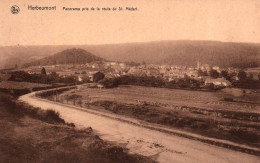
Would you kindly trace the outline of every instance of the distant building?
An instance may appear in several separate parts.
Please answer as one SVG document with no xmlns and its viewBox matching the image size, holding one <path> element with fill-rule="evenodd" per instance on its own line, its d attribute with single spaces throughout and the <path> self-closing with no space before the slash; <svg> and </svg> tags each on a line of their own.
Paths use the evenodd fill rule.
<svg viewBox="0 0 260 163">
<path fill-rule="evenodd" d="M 218 66 L 214 66 L 213 68 L 212 66 L 212 69 L 217 71 L 219 74 L 221 72 L 220 68 Z"/>
<path fill-rule="evenodd" d="M 197 70 L 199 70 L 201 65 L 199 59 L 197 62 Z"/>
<path fill-rule="evenodd" d="M 126 68 L 126 64 L 125 63 L 121 63 L 118 65 L 122 68 Z"/>
<path fill-rule="evenodd" d="M 207 71 L 208 73 L 211 69 L 211 68 L 208 64 L 202 64 L 200 67 L 200 69 L 203 71 Z"/>
<path fill-rule="evenodd" d="M 78 81 L 80 82 L 84 80 L 79 76 L 78 75 Z"/>
<path fill-rule="evenodd" d="M 245 72 L 247 73 L 247 77 L 251 78 L 253 80 L 260 80 L 259 75 L 260 77 L 260 68 L 249 68 L 251 69 L 247 69 Z"/>
<path fill-rule="evenodd" d="M 222 86 L 227 87 L 232 85 L 231 82 L 230 82 L 224 78 L 220 78 L 214 79 L 209 78 L 205 80 L 205 85 L 212 84 L 216 86 Z"/>
<path fill-rule="evenodd" d="M 101 84 L 97 84 L 97 88 L 104 88 L 104 85 Z"/>
</svg>

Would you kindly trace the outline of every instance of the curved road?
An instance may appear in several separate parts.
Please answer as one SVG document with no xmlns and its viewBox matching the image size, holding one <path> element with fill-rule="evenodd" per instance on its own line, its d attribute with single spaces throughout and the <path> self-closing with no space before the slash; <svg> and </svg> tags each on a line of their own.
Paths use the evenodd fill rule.
<svg viewBox="0 0 260 163">
<path fill-rule="evenodd" d="M 204 162 L 214 162 L 218 163 L 223 162 L 234 162 L 247 163 L 260 162 L 260 157 L 248 154 L 209 144 L 161 132 L 119 121 L 115 119 L 87 112 L 82 109 L 74 109 L 77 107 L 69 106 L 38 98 L 35 97 L 35 92 L 22 96 L 18 99 L 33 106 L 42 108 L 43 109 L 51 109 L 59 112 L 61 117 L 67 122 L 72 122 L 79 128 L 83 128 L 91 126 L 100 136 L 103 140 L 112 141 L 124 146 L 129 149 L 130 153 L 135 153 L 150 157 L 159 162 Z"/>
</svg>

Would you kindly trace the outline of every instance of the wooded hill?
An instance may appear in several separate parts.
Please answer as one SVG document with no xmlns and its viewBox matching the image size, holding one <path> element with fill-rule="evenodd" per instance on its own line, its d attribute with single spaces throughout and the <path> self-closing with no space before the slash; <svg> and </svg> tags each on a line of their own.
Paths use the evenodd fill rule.
<svg viewBox="0 0 260 163">
<path fill-rule="evenodd" d="M 32 62 L 24 64 L 23 67 L 27 67 L 34 66 L 43 65 L 41 66 L 47 65 L 66 64 L 83 64 L 92 62 L 97 61 L 101 61 L 105 60 L 92 54 L 82 49 L 77 49 L 73 48 L 75 49 L 69 49 L 55 54 L 51 56 L 46 57 Z"/>
</svg>

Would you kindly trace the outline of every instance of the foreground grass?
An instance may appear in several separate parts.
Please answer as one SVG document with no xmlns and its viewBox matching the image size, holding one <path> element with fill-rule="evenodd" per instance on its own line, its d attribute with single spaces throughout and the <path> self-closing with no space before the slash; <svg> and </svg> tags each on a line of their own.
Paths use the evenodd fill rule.
<svg viewBox="0 0 260 163">
<path fill-rule="evenodd" d="M 125 149 L 106 142 L 93 133 L 92 129 L 88 128 L 84 130 L 76 130 L 73 126 L 73 124 L 66 124 L 63 119 L 60 118 L 58 114 L 51 110 L 45 111 L 22 104 L 15 101 L 12 96 L 0 93 L 0 128 L 1 126 L 0 135 L 0 162 L 154 162 L 151 160 L 141 156 L 127 154 Z"/>
</svg>

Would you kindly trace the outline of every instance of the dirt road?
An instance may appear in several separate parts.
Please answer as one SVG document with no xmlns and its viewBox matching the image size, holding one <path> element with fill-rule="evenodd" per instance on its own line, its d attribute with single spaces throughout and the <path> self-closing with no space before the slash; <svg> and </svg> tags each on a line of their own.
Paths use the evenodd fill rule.
<svg viewBox="0 0 260 163">
<path fill-rule="evenodd" d="M 52 109 L 59 112 L 62 118 L 63 118 L 68 122 L 73 122 L 77 127 L 82 128 L 91 126 L 104 140 L 113 141 L 125 146 L 130 150 L 130 152 L 152 157 L 159 162 L 241 162 L 260 162 L 260 157 L 212 145 L 189 139 L 160 132 L 127 123 L 121 122 L 117 120 L 78 110 L 72 107 L 37 98 L 34 97 L 34 92 L 20 97 L 20 100 L 28 103 L 36 107 L 40 107 L 43 109 Z"/>
</svg>

